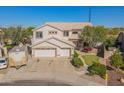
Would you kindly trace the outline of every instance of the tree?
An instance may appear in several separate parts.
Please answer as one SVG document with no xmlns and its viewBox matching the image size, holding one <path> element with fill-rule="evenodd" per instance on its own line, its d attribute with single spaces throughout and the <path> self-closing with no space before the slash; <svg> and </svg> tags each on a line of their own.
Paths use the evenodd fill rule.
<svg viewBox="0 0 124 93">
<path fill-rule="evenodd" d="M 32 28 L 33 29 L 35 28 L 33 27 L 27 27 L 29 28 L 24 28 L 22 32 L 20 33 L 21 37 L 20 40 L 23 44 L 30 43 L 31 43 L 31 38 L 33 34 Z"/>
<path fill-rule="evenodd" d="M 108 47 L 115 47 L 116 45 L 116 40 L 117 38 L 113 36 L 111 36 L 107 38 L 105 42 L 105 45 L 108 50 Z"/>
<path fill-rule="evenodd" d="M 95 46 L 96 44 L 100 42 L 101 43 L 105 42 L 105 41 L 107 37 L 107 28 L 106 28 L 103 26 L 91 26 L 93 27 L 89 26 L 85 26 L 87 27 L 84 27 L 82 34 L 81 32 L 81 37 L 83 42 L 87 42 L 91 47 Z"/>
<path fill-rule="evenodd" d="M 122 31 L 124 31 L 122 29 L 118 28 L 109 28 L 108 34 L 111 35 L 117 35 Z"/>
<path fill-rule="evenodd" d="M 120 68 L 120 67 L 124 67 L 124 64 L 123 59 L 119 52 L 119 50 L 116 50 L 112 56 L 111 56 L 110 60 L 110 64 L 115 67 L 117 68 L 118 71 Z"/>
<path fill-rule="evenodd" d="M 94 33 L 94 37 L 93 38 L 96 44 L 97 43 L 102 42 L 102 43 L 105 42 L 105 41 L 107 37 L 107 31 L 108 29 L 103 26 L 96 26 L 94 30 L 95 30 Z"/>
<path fill-rule="evenodd" d="M 35 27 L 22 28 L 24 27 L 18 26 L 16 27 L 12 27 L 4 28 L 2 29 L 4 33 L 3 37 L 3 41 L 6 42 L 8 42 L 10 40 L 14 43 L 19 44 L 20 42 L 24 44 L 28 43 L 26 42 L 28 41 L 32 41 L 30 40 L 31 38 L 31 37 L 33 34 L 32 29 Z"/>
<path fill-rule="evenodd" d="M 3 39 L 4 31 L 3 33 L 2 29 L 0 29 L 0 43 Z"/>
<path fill-rule="evenodd" d="M 93 38 L 94 28 L 95 27 L 88 26 L 84 27 L 82 34 L 81 32 L 81 37 L 83 41 L 88 43 L 90 47 L 91 45 L 92 47 L 93 42 Z"/>
</svg>

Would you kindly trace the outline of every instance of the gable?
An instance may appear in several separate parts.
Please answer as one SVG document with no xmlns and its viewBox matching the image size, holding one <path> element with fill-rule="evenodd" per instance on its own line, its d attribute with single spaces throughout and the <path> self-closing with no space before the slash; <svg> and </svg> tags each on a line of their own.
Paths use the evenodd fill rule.
<svg viewBox="0 0 124 93">
<path fill-rule="evenodd" d="M 56 31 L 61 31 L 61 30 L 55 27 L 49 25 L 45 25 L 39 28 L 34 29 L 34 31 L 53 31 L 51 30 Z"/>
<path fill-rule="evenodd" d="M 44 41 L 44 42 L 38 44 L 33 47 L 34 48 L 56 48 L 57 46 L 48 42 Z"/>
</svg>

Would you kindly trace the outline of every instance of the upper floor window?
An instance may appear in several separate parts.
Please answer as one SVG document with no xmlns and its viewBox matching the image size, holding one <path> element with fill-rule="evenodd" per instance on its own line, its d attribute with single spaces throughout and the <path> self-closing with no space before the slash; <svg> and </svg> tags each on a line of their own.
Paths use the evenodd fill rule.
<svg viewBox="0 0 124 93">
<path fill-rule="evenodd" d="M 36 32 L 36 38 L 42 38 L 43 36 L 42 32 Z"/>
<path fill-rule="evenodd" d="M 72 34 L 79 34 L 77 33 L 79 32 L 76 31 L 72 32 Z"/>
<path fill-rule="evenodd" d="M 49 31 L 49 34 L 57 34 L 57 31 Z"/>
<path fill-rule="evenodd" d="M 63 36 L 67 36 L 65 37 L 69 36 L 69 32 L 65 31 L 64 30 Z"/>
</svg>

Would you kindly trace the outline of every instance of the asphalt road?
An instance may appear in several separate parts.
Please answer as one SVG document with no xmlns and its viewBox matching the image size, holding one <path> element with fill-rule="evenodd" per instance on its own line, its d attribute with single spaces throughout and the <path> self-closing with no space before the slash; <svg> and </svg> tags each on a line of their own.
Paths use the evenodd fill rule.
<svg viewBox="0 0 124 93">
<path fill-rule="evenodd" d="M 23 80 L 19 81 L 15 81 L 11 83 L 6 83 L 0 84 L 0 86 L 71 86 L 69 84 L 65 84 L 63 83 L 50 81 L 40 80 Z"/>
</svg>

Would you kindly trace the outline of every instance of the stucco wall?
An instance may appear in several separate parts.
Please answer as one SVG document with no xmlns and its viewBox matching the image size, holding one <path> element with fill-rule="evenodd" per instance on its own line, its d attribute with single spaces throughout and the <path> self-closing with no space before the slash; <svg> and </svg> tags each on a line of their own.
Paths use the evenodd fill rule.
<svg viewBox="0 0 124 93">
<path fill-rule="evenodd" d="M 23 58 L 27 56 L 25 52 L 21 51 L 23 52 L 13 52 L 9 53 L 9 58 L 11 58 L 16 62 L 20 62 Z"/>
<path fill-rule="evenodd" d="M 79 35 L 81 32 L 82 31 L 78 31 L 79 34 L 72 34 L 73 31 L 69 31 L 69 36 L 65 37 L 67 36 L 63 36 L 63 31 L 60 30 L 49 26 L 45 26 L 43 27 L 38 29 L 34 31 L 33 32 L 33 37 L 32 42 L 35 43 L 41 41 L 42 39 L 46 39 L 52 37 L 53 36 L 58 38 L 67 40 L 72 39 L 79 39 Z M 36 38 L 36 32 L 41 32 L 39 31 L 43 32 L 43 38 L 39 39 Z M 57 31 L 57 34 L 51 34 L 53 35 L 49 34 L 49 31 Z"/>
<path fill-rule="evenodd" d="M 51 27 L 49 26 L 45 26 L 35 31 L 33 31 L 33 42 L 36 42 L 34 43 L 41 41 L 42 39 L 46 39 L 52 37 L 53 36 L 58 38 L 62 38 L 63 33 L 61 33 L 63 32 L 59 30 Z M 36 32 L 41 32 L 39 31 L 43 32 L 43 38 L 39 39 L 36 38 Z M 57 31 L 57 34 L 53 35 L 51 35 L 50 36 L 49 31 Z"/>
</svg>

